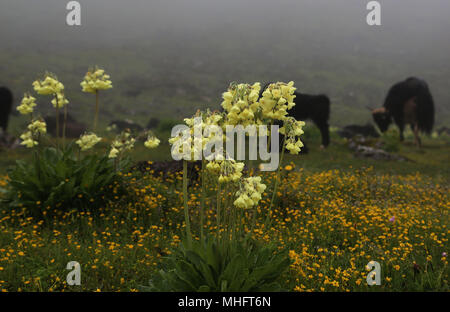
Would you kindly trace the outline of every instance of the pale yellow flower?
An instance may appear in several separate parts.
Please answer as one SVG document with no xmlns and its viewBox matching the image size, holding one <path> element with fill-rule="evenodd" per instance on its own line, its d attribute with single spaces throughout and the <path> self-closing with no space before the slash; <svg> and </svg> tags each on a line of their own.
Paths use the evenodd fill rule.
<svg viewBox="0 0 450 312">
<path fill-rule="evenodd" d="M 25 94 L 21 102 L 21 105 L 18 106 L 17 109 L 20 113 L 21 114 L 25 115 L 28 114 L 33 113 L 34 109 L 34 108 L 36 105 L 36 99 L 30 95 L 29 94 Z"/>
<path fill-rule="evenodd" d="M 46 74 L 46 75 L 43 80 L 37 80 L 33 82 L 33 85 L 34 89 L 38 94 L 43 95 L 52 95 L 60 93 L 62 93 L 64 89 L 64 85 L 60 82 L 51 74 Z"/>
<path fill-rule="evenodd" d="M 91 93 L 95 93 L 101 90 L 107 90 L 112 88 L 112 83 L 109 75 L 105 74 L 104 69 L 98 69 L 93 70 L 89 70 L 86 74 L 83 81 L 80 83 L 83 92 Z"/>
<path fill-rule="evenodd" d="M 85 134 L 80 137 L 80 139 L 75 142 L 80 148 L 82 152 L 90 149 L 94 146 L 99 142 L 101 141 L 101 138 L 96 135 L 97 134 L 91 133 L 89 134 Z"/>
<path fill-rule="evenodd" d="M 155 148 L 159 145 L 160 141 L 158 138 L 154 137 L 149 137 L 144 144 L 145 146 L 146 147 L 150 149 Z"/>
</svg>

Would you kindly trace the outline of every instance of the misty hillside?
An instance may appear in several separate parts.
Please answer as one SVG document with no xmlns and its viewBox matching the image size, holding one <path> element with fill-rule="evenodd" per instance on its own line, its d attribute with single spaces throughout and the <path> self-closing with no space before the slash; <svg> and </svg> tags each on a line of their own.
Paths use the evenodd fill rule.
<svg viewBox="0 0 450 312">
<path fill-rule="evenodd" d="M 103 122 L 116 118 L 131 118 L 143 124 L 151 117 L 180 118 L 193 113 L 197 108 L 219 108 L 221 94 L 231 81 L 246 82 L 295 81 L 298 89 L 306 93 L 327 93 L 332 100 L 331 124 L 339 126 L 351 123 L 367 123 L 371 118 L 365 106 L 381 106 L 386 92 L 392 84 L 409 76 L 419 76 L 429 83 L 436 102 L 436 121 L 438 125 L 448 124 L 450 120 L 450 33 L 450 3 L 445 0 L 420 1 L 416 0 L 382 1 L 382 26 L 372 28 L 366 24 L 366 1 L 354 0 L 211 1 L 203 0 L 186 1 L 140 0 L 123 1 L 113 0 L 80 1 L 82 8 L 82 27 L 65 26 L 66 1 L 46 0 L 35 1 L 13 0 L 2 0 L 0 14 L 0 84 L 12 88 L 18 102 L 25 91 L 31 91 L 31 82 L 47 70 L 55 73 L 65 83 L 72 113 L 80 118 L 88 116 L 94 99 L 82 93 L 79 84 L 89 66 L 97 64 L 105 68 L 112 77 L 114 88 L 102 95 L 103 111 Z M 51 108 L 42 97 L 40 110 L 44 113 Z"/>
</svg>

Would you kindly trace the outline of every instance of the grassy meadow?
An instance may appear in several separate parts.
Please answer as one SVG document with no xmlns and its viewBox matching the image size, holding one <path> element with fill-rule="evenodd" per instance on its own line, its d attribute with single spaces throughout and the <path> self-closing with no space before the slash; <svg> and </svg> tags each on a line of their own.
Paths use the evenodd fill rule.
<svg viewBox="0 0 450 312">
<path fill-rule="evenodd" d="M 315 128 L 307 127 L 305 137 L 310 149 L 309 155 L 286 156 L 281 173 L 281 181 L 275 206 L 270 214 L 271 226 L 265 225 L 275 173 L 262 173 L 263 181 L 268 186 L 255 214 L 245 213 L 243 225 L 245 232 L 257 241 L 274 243 L 281 250 L 288 250 L 291 264 L 280 280 L 284 288 L 291 291 L 448 291 L 449 213 L 450 204 L 449 165 L 450 146 L 448 137 L 424 139 L 424 149 L 417 149 L 408 135 L 405 144 L 397 143 L 398 153 L 411 159 L 405 162 L 371 160 L 355 158 L 347 147 L 345 141 L 333 133 L 331 146 L 323 152 L 319 148 L 319 134 Z M 2 209 L 0 217 L 0 290 L 5 291 L 139 291 L 160 268 L 164 258 L 179 244 L 184 232 L 182 188 L 182 173 L 172 173 L 165 177 L 155 177 L 149 172 L 124 173 L 125 194 L 117 189 L 117 185 L 110 186 L 114 195 L 104 206 L 94 209 L 80 209 L 40 207 L 38 202 L 35 207 L 49 212 L 39 219 L 27 213 L 30 208 Z M 157 148 L 151 151 L 138 147 L 132 152 L 135 160 L 165 160 L 169 152 L 168 132 L 160 129 L 157 133 L 163 143 Z M 210 176 L 207 190 L 205 232 L 216 232 L 215 213 L 217 185 Z M 191 221 L 194 228 L 199 225 L 200 185 L 196 181 L 188 189 Z M 381 286 L 367 286 L 365 265 L 372 260 L 380 262 L 382 267 Z M 81 263 L 81 286 L 69 286 L 66 281 L 66 264 L 72 260 Z M 29 150 L 1 151 L 2 170 L 16 158 L 31 158 Z M 100 143 L 95 152 L 106 152 L 107 144 Z M 0 186 L 6 187 L 8 178 L 4 170 Z M 222 191 L 223 199 L 233 195 L 230 189 Z"/>
<path fill-rule="evenodd" d="M 413 75 L 428 82 L 435 102 L 435 130 L 450 124 L 450 50 L 449 1 L 383 1 L 382 26 L 368 26 L 366 3 L 360 0 L 270 1 L 124 1 L 112 0 L 82 1 L 82 26 L 66 26 L 66 2 L 11 0 L 0 9 L 0 86 L 7 86 L 15 96 L 7 133 L 17 138 L 27 131 L 31 148 L 0 149 L 0 292 L 148 291 L 184 247 L 190 228 L 196 243 L 205 237 L 217 239 L 195 256 L 190 248 L 174 271 L 182 278 L 169 280 L 193 290 L 242 289 L 232 284 L 240 280 L 242 288 L 255 281 L 287 291 L 449 291 L 450 135 L 423 137 L 423 148 L 416 148 L 411 131 L 405 133 L 406 141 L 400 143 L 395 128 L 371 143 L 382 143 L 384 150 L 406 158 L 403 162 L 354 157 L 348 141 L 338 136 L 338 127 L 373 123 L 369 108 L 381 107 L 390 86 Z M 187 182 L 187 170 L 158 175 L 150 169 L 156 162 L 172 160 L 169 139 L 173 127 L 200 110 L 218 111 L 226 88 L 233 91 L 233 108 L 253 101 L 249 85 L 239 89 L 239 82 L 294 82 L 299 93 L 328 95 L 330 102 L 331 145 L 322 151 L 319 130 L 308 121 L 300 139 L 309 147 L 309 154 L 285 155 L 279 172 L 259 172 L 259 162 L 247 160 L 243 176 L 220 187 L 218 175 L 228 170 L 237 176 L 237 165 L 222 161 L 219 172 L 199 175 L 204 178 Z M 67 112 L 101 138 L 94 147 L 82 152 L 76 143 L 66 150 L 57 148 L 62 142 L 45 134 L 41 127 L 27 128 L 43 116 L 54 116 L 59 96 L 68 100 Z M 106 130 L 112 120 L 130 120 L 145 128 L 153 117 L 162 121 L 152 130 L 161 143 L 151 150 L 141 143 L 151 134 L 144 132 L 133 149 L 124 151 L 130 137 L 125 138 L 118 157 L 109 159 L 117 134 Z M 242 121 L 272 123 L 283 119 L 269 116 L 262 101 L 239 112 Z M 369 286 L 366 280 L 370 260 L 381 263 L 381 285 Z M 71 260 L 81 264 L 81 285 L 70 286 L 66 280 Z M 36 98 L 36 106 L 23 116 L 16 110 L 28 91 Z M 95 63 L 109 74 L 89 75 L 94 93 L 86 90 L 86 71 L 92 74 Z M 285 103 L 272 92 L 279 114 L 290 96 L 279 90 Z M 242 198 L 241 190 L 252 203 L 236 208 L 234 197 Z M 43 89 L 43 75 L 65 86 L 51 82 L 51 93 Z M 274 271 L 277 256 L 284 257 L 282 274 Z M 225 113 L 216 124 L 237 124 Z M 262 178 L 250 186 L 248 175 Z M 291 124 L 294 133 L 301 127 L 297 122 Z M 211 259 L 224 264 L 219 271 Z M 113 84 L 102 89 L 98 81 Z M 141 170 L 130 169 L 139 161 Z M 100 103 L 93 95 L 100 90 Z M 223 237 L 231 237 L 229 247 Z"/>
</svg>

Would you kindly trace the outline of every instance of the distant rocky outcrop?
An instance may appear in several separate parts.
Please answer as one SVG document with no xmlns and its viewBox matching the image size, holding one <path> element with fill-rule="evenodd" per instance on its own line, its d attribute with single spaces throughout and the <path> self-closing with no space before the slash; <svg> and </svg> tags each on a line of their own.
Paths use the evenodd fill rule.
<svg viewBox="0 0 450 312">
<path fill-rule="evenodd" d="M 362 158 L 369 158 L 377 160 L 382 160 L 405 161 L 410 161 L 409 159 L 403 156 L 391 153 L 388 152 L 382 149 L 383 143 L 378 140 L 368 140 L 361 136 L 356 136 L 349 140 L 348 145 L 350 149 L 354 152 L 355 157 Z"/>
<path fill-rule="evenodd" d="M 450 135 L 450 128 L 444 126 L 444 127 L 439 128 L 437 131 L 439 135 L 440 136 L 444 134 L 449 135 Z"/>
<path fill-rule="evenodd" d="M 371 124 L 367 124 L 365 125 L 348 125 L 338 131 L 338 135 L 344 138 L 350 139 L 358 135 L 365 137 L 370 137 L 377 138 L 380 136 L 373 125 Z"/>
<path fill-rule="evenodd" d="M 133 132 L 140 132 L 144 130 L 142 126 L 129 119 L 124 119 L 126 120 L 115 120 L 110 122 L 109 127 L 116 130 L 117 132 L 121 132 L 127 129 L 128 129 Z"/>
<path fill-rule="evenodd" d="M 4 130 L 0 128 L 0 150 L 7 149 L 14 149 L 22 146 L 20 144 L 20 139 L 17 138 L 3 131 Z"/>
<path fill-rule="evenodd" d="M 160 123 L 160 120 L 158 118 L 152 117 L 154 118 L 151 118 L 147 124 L 146 128 L 150 130 L 150 129 L 154 129 L 158 127 Z"/>
</svg>

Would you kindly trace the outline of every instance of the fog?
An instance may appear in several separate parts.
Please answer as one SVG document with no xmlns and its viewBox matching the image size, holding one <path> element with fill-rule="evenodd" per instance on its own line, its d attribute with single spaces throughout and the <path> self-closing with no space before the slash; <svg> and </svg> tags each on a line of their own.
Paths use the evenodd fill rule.
<svg viewBox="0 0 450 312">
<path fill-rule="evenodd" d="M 69 1 L 53 0 L 1 0 L 0 21 L 0 35 L 9 41 L 3 43 L 5 47 L 26 42 L 34 43 L 39 42 L 44 43 L 62 41 L 67 44 L 77 44 L 85 42 L 103 44 L 115 44 L 129 40 L 145 40 L 156 36 L 167 37 L 179 35 L 193 36 L 221 36 L 225 39 L 233 35 L 237 35 L 233 39 L 239 41 L 251 37 L 257 37 L 269 44 L 274 41 L 289 46 L 296 45 L 288 39 L 301 38 L 305 33 L 317 37 L 317 42 L 327 43 L 330 38 L 332 43 L 339 38 L 346 43 L 350 42 L 375 46 L 384 43 L 376 41 L 382 38 L 396 38 L 398 45 L 408 43 L 413 47 L 420 48 L 424 43 L 441 39 L 447 43 L 450 35 L 450 2 L 446 0 L 432 0 L 426 1 L 412 0 L 380 1 L 382 8 L 382 27 L 369 27 L 365 22 L 367 0 L 279 0 L 275 1 L 259 0 L 230 1 L 198 0 L 88 0 L 80 1 L 82 8 L 82 26 L 73 28 L 65 25 L 66 5 Z"/>
<path fill-rule="evenodd" d="M 67 0 L 0 0 L 0 42 L 1 68 L 0 83 L 14 86 L 14 81 L 19 81 L 15 91 L 20 94 L 26 81 L 20 79 L 20 75 L 36 75 L 31 70 L 42 70 L 47 67 L 60 72 L 71 82 L 70 70 L 63 61 L 54 62 L 54 57 L 72 59 L 78 54 L 77 65 L 81 68 L 104 61 L 121 81 L 127 81 L 132 74 L 143 75 L 146 70 L 154 73 L 145 80 L 151 96 L 165 96 L 169 91 L 151 93 L 152 88 L 163 85 L 162 81 L 183 85 L 204 95 L 209 104 L 216 101 L 227 82 L 234 80 L 295 80 L 305 92 L 324 92 L 330 94 L 341 116 L 353 107 L 360 109 L 365 105 L 380 105 L 387 88 L 395 82 L 411 75 L 422 77 L 429 81 L 436 100 L 440 123 L 450 119 L 450 93 L 447 89 L 450 82 L 450 17 L 450 0 L 380 0 L 382 8 L 382 26 L 368 26 L 366 22 L 366 0 L 279 0 L 275 1 L 237 0 L 218 1 L 208 0 L 81 0 L 81 27 L 70 27 L 65 24 Z M 27 65 L 29 55 L 33 55 L 34 65 Z M 87 52 L 92 54 L 90 60 L 83 60 Z M 197 95 L 192 100 L 200 101 L 205 98 Z M 195 79 L 191 79 L 190 73 L 196 74 Z M 141 99 L 143 105 L 149 101 Z M 217 84 L 210 82 L 217 78 Z"/>
</svg>

